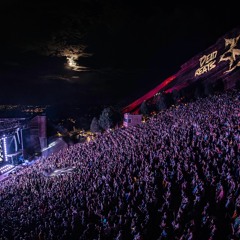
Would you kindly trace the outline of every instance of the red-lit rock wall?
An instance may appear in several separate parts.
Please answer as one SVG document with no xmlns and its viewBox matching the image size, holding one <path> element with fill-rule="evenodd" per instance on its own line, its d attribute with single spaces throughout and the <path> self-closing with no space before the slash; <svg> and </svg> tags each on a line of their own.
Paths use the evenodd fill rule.
<svg viewBox="0 0 240 240">
<path fill-rule="evenodd" d="M 189 85 L 200 81 L 204 84 L 217 84 L 220 80 L 224 85 L 225 90 L 233 88 L 239 83 L 240 79 L 240 28 L 236 28 L 229 32 L 219 39 L 218 39 L 216 43 L 194 57 L 182 65 L 180 70 L 175 74 L 165 80 L 155 88 L 147 93 L 143 96 L 127 106 L 123 109 L 123 113 L 129 112 L 134 113 L 138 113 L 142 102 L 151 99 L 157 92 L 161 91 L 170 92 L 175 89 L 179 90 Z"/>
</svg>

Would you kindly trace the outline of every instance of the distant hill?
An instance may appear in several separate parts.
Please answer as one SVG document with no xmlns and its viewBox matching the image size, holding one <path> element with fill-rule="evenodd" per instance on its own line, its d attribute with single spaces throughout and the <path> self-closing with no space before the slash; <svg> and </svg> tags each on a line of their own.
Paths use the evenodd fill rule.
<svg viewBox="0 0 240 240">
<path fill-rule="evenodd" d="M 141 105 L 143 101 L 147 101 L 154 97 L 157 93 L 162 92 L 170 93 L 174 90 L 178 91 L 188 87 L 197 83 L 197 84 L 208 85 L 214 88 L 216 88 L 222 85 L 224 90 L 230 89 L 235 87 L 239 85 L 240 79 L 240 27 L 238 27 L 227 33 L 216 41 L 216 43 L 194 57 L 182 65 L 179 71 L 163 81 L 163 82 L 140 98 L 130 104 L 121 110 L 124 113 L 128 112 L 131 113 L 138 113 Z"/>
</svg>

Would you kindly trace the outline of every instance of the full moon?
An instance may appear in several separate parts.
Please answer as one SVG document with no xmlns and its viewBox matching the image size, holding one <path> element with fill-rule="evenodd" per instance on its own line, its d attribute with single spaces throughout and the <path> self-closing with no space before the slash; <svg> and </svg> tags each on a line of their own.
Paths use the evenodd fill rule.
<svg viewBox="0 0 240 240">
<path fill-rule="evenodd" d="M 71 68 L 73 70 L 78 71 L 79 66 L 78 65 L 76 61 L 77 61 L 78 57 L 77 55 L 74 55 L 70 56 L 66 56 L 67 60 L 67 63 L 70 69 Z"/>
</svg>

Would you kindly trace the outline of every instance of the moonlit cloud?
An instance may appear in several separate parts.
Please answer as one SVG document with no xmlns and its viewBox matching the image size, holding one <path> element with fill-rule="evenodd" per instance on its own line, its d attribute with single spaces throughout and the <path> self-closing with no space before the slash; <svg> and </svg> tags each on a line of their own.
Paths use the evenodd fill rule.
<svg viewBox="0 0 240 240">
<path fill-rule="evenodd" d="M 57 75 L 48 75 L 41 77 L 41 79 L 47 81 L 51 81 L 49 82 L 56 80 L 61 80 L 68 83 L 75 83 L 79 81 L 79 76 L 73 76 Z"/>
<path fill-rule="evenodd" d="M 78 60 L 83 57 L 87 57 L 90 55 L 83 52 L 84 51 L 78 51 L 80 50 L 75 48 L 73 51 L 72 48 L 68 48 L 70 49 L 66 49 L 62 52 L 62 56 L 65 57 L 66 57 L 67 63 L 66 67 L 72 70 L 77 71 L 89 71 L 90 69 L 84 66 L 82 66 L 78 64 Z"/>
<path fill-rule="evenodd" d="M 79 23 L 76 24 L 79 25 L 79 28 L 74 28 L 74 30 L 71 26 L 74 19 L 73 17 L 73 19 L 69 24 L 68 20 L 66 26 L 65 26 L 59 31 L 52 33 L 50 40 L 48 41 L 47 42 L 42 52 L 46 55 L 51 56 L 64 57 L 66 60 L 65 68 L 75 71 L 81 72 L 85 71 L 89 71 L 91 70 L 87 67 L 79 64 L 79 59 L 84 58 L 92 56 L 92 54 L 87 52 L 86 47 L 87 49 L 87 45 L 83 44 L 84 33 L 80 31 L 81 28 Z"/>
<path fill-rule="evenodd" d="M 66 58 L 66 68 L 70 69 L 74 71 L 91 71 L 88 67 L 80 65 L 79 64 L 78 62 L 80 58 L 83 58 L 91 56 L 92 54 L 86 52 L 86 50 L 85 50 L 87 46 L 81 44 L 71 45 L 63 41 L 56 40 L 55 36 L 48 44 L 46 49 L 45 54 L 52 56 L 62 57 Z"/>
<path fill-rule="evenodd" d="M 65 68 L 76 72 L 91 71 L 90 67 L 84 66 L 81 62 L 82 58 L 86 58 L 92 56 L 92 53 L 89 53 L 87 49 L 88 45 L 85 43 L 84 39 L 87 35 L 86 29 L 84 24 L 79 16 L 79 15 L 68 13 L 61 13 L 57 12 L 53 8 L 50 12 L 50 9 L 46 18 L 50 21 L 52 25 L 48 26 L 45 30 L 42 30 L 36 33 L 36 36 L 24 37 L 28 33 L 26 28 L 24 33 L 23 31 L 22 37 L 14 42 L 15 47 L 20 50 L 21 53 L 26 54 L 32 54 L 36 53 L 44 56 L 55 57 L 65 59 Z M 39 22 L 39 27 L 42 28 L 43 27 Z"/>
</svg>

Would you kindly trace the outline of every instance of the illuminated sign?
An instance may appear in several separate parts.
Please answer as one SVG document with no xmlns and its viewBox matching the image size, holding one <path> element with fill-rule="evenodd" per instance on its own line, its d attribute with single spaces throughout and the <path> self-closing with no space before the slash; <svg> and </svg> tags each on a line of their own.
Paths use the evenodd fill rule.
<svg viewBox="0 0 240 240">
<path fill-rule="evenodd" d="M 240 49 L 236 47 L 240 38 L 240 34 L 238 37 L 229 39 L 225 39 L 225 48 L 229 47 L 229 49 L 223 54 L 222 54 L 220 59 L 219 62 L 222 61 L 229 61 L 229 69 L 226 71 L 224 72 L 230 72 L 235 69 L 235 68 L 240 66 L 240 58 L 239 60 L 240 53 Z"/>
<path fill-rule="evenodd" d="M 225 41 L 225 47 L 226 51 L 220 56 L 220 58 L 219 62 L 226 61 L 229 63 L 229 67 L 227 71 L 224 72 L 227 73 L 233 71 L 235 68 L 240 66 L 240 50 L 238 47 L 239 43 L 240 35 L 235 38 L 224 39 Z M 217 51 L 215 51 L 207 55 L 205 55 L 199 59 L 200 64 L 200 68 L 198 68 L 195 72 L 195 76 L 199 76 L 211 70 L 216 67 L 216 63 Z"/>
<path fill-rule="evenodd" d="M 216 67 L 216 57 L 218 52 L 216 51 L 213 52 L 207 55 L 205 55 L 199 59 L 200 64 L 200 68 L 198 68 L 195 72 L 195 76 L 199 76 L 205 73 L 210 71 L 211 70 Z"/>
</svg>

